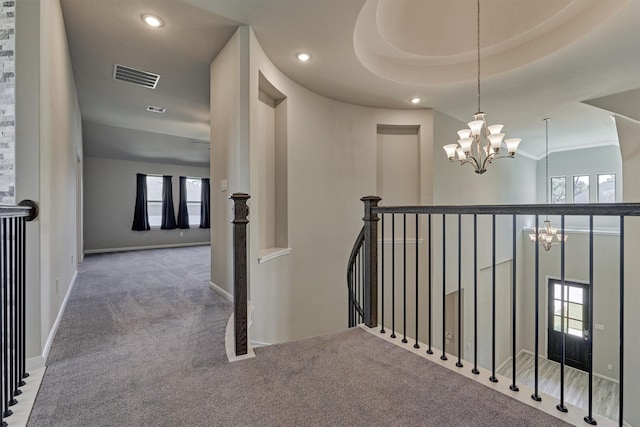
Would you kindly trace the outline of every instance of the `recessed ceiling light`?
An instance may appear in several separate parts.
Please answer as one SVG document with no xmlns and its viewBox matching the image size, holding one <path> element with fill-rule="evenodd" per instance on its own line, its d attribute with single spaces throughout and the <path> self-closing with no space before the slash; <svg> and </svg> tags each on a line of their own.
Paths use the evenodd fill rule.
<svg viewBox="0 0 640 427">
<path fill-rule="evenodd" d="M 302 53 L 298 53 L 296 56 L 297 59 L 302 62 L 306 62 L 310 60 L 311 58 L 311 54 L 306 52 L 300 52 Z"/>
<path fill-rule="evenodd" d="M 421 102 L 423 100 L 419 97 L 413 97 L 415 98 L 411 98 L 410 102 L 413 104 L 417 104 Z"/>
<path fill-rule="evenodd" d="M 140 18 L 148 25 L 152 27 L 162 27 L 164 24 L 163 20 L 159 17 L 151 14 L 145 14 Z"/>
</svg>

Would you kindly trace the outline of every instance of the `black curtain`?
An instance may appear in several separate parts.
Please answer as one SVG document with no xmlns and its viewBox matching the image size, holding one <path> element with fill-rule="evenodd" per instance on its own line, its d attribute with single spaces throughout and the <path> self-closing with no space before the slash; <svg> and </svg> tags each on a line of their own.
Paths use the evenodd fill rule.
<svg viewBox="0 0 640 427">
<path fill-rule="evenodd" d="M 132 230 L 141 231 L 150 230 L 147 208 L 147 194 L 146 175 L 144 174 L 138 173 L 136 183 L 136 198 Z"/>
<path fill-rule="evenodd" d="M 203 178 L 201 181 L 201 198 L 200 221 L 200 228 L 210 228 L 210 180 L 207 178 Z"/>
<path fill-rule="evenodd" d="M 164 175 L 163 178 L 162 210 L 161 229 L 176 229 L 176 222 L 175 218 L 173 198 L 172 187 L 172 176 L 168 176 Z"/>
<path fill-rule="evenodd" d="M 187 178 L 183 176 L 180 176 L 179 181 L 179 196 L 178 219 L 178 224 L 177 224 L 180 229 L 189 229 L 189 221 L 187 203 L 187 195 L 186 182 Z"/>
</svg>

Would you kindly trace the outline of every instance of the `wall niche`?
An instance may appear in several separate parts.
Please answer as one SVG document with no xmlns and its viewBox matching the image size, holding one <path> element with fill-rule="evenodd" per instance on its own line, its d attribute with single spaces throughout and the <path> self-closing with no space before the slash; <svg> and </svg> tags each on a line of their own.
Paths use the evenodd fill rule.
<svg viewBox="0 0 640 427">
<path fill-rule="evenodd" d="M 288 212 L 287 149 L 287 97 L 265 78 L 263 74 L 259 74 L 258 130 L 258 142 L 260 150 L 259 163 L 259 204 L 260 208 L 259 219 L 259 262 L 264 262 L 290 252 L 288 245 Z"/>
</svg>

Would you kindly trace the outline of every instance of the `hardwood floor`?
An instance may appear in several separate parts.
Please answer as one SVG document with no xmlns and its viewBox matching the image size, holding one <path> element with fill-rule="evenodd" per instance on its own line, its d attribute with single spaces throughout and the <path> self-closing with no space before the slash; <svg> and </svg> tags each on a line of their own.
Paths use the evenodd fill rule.
<svg viewBox="0 0 640 427">
<path fill-rule="evenodd" d="M 618 410 L 619 384 L 601 377 L 593 376 L 593 412 L 614 421 L 618 421 Z M 588 408 L 588 373 L 565 365 L 565 389 L 564 394 L 565 402 L 585 409 L 586 416 Z M 560 399 L 560 364 L 544 358 L 539 358 L 539 392 Z M 517 356 L 516 373 L 517 382 L 534 388 L 534 354 L 522 352 Z M 496 372 L 511 379 L 512 369 L 511 362 L 507 362 Z"/>
</svg>

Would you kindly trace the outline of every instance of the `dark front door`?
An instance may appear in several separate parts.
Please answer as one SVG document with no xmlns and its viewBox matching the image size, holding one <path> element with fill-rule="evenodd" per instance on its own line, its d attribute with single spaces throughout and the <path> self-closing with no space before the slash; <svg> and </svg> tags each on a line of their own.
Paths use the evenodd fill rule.
<svg viewBox="0 0 640 427">
<path fill-rule="evenodd" d="M 589 293 L 588 285 L 565 281 L 564 296 L 560 280 L 549 279 L 548 306 L 548 359 L 561 363 L 562 353 L 562 339 L 564 333 L 565 341 L 565 364 L 588 372 L 589 348 L 589 305 L 588 301 Z"/>
</svg>

